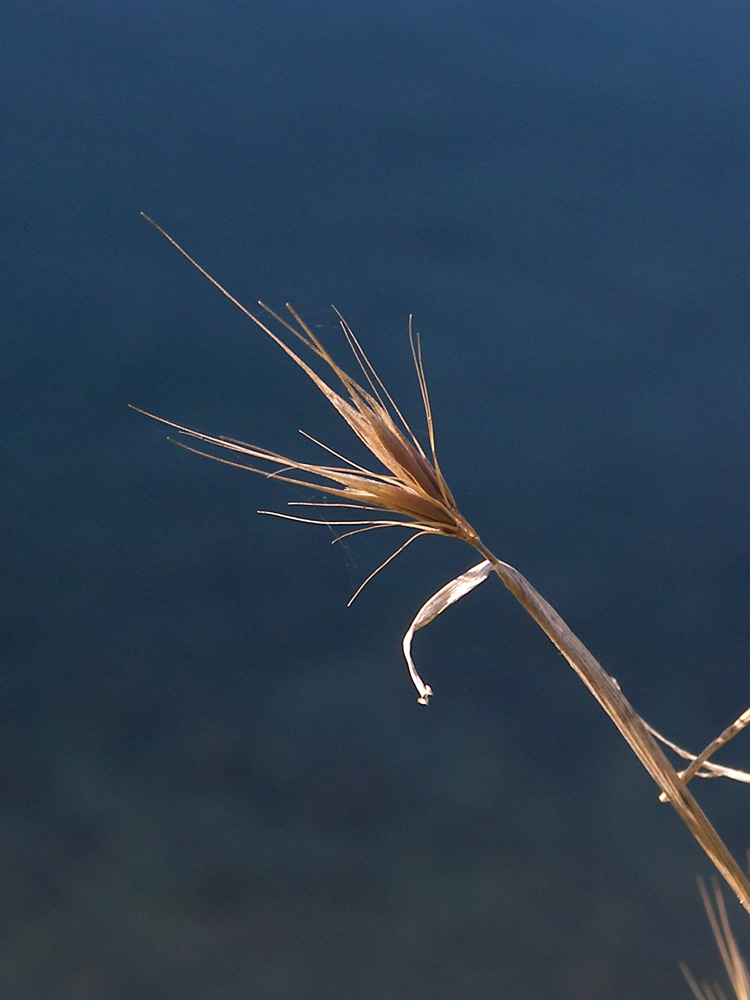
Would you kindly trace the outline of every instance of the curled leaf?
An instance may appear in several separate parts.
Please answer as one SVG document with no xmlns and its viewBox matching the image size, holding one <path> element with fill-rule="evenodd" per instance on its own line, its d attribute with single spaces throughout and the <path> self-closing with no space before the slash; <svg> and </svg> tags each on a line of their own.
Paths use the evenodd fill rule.
<svg viewBox="0 0 750 1000">
<path fill-rule="evenodd" d="M 448 607 L 453 604 L 485 580 L 491 571 L 492 565 L 489 560 L 483 560 L 439 589 L 435 594 L 430 597 L 420 609 L 405 634 L 402 645 L 411 678 L 419 694 L 418 703 L 427 705 L 433 693 L 432 688 L 424 683 L 416 669 L 411 654 L 411 646 L 414 634 L 418 630 L 431 622 Z"/>
</svg>

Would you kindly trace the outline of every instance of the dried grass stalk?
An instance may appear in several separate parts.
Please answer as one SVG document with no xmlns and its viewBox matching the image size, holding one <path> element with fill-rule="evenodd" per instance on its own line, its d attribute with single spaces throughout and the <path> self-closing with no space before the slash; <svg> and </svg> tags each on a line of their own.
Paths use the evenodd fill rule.
<svg viewBox="0 0 750 1000">
<path fill-rule="evenodd" d="M 346 458 L 314 440 L 341 464 L 317 464 L 299 461 L 263 448 L 225 437 L 208 435 L 151 414 L 145 414 L 186 436 L 235 454 L 234 461 L 190 447 L 222 462 L 313 490 L 327 498 L 310 506 L 361 513 L 362 519 L 300 517 L 289 513 L 276 515 L 316 523 L 352 526 L 347 534 L 398 526 L 413 533 L 362 585 L 414 540 L 425 535 L 437 535 L 464 540 L 481 554 L 483 562 L 441 589 L 420 611 L 404 641 L 404 651 L 422 704 L 427 704 L 432 691 L 416 673 L 410 653 L 413 634 L 493 571 L 555 645 L 611 719 L 658 786 L 664 799 L 670 802 L 745 907 L 750 913 L 750 883 L 657 743 L 651 731 L 604 669 L 558 614 L 518 570 L 494 556 L 460 513 L 440 469 L 435 448 L 434 424 L 418 339 L 408 330 L 427 426 L 429 453 L 424 450 L 384 386 L 346 322 L 339 316 L 341 327 L 364 378 L 366 388 L 340 367 L 289 304 L 286 318 L 260 303 L 261 309 L 329 370 L 330 385 L 282 338 L 232 296 L 156 223 L 146 217 L 194 266 L 289 356 L 306 374 L 367 449 L 379 468 L 372 470 Z"/>
</svg>

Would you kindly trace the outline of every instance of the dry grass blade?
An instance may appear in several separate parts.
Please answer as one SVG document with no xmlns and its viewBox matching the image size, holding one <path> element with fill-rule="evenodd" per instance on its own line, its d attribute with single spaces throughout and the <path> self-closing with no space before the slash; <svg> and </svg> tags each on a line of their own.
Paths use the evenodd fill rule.
<svg viewBox="0 0 750 1000">
<path fill-rule="evenodd" d="M 628 744 L 746 908 L 750 913 L 750 883 L 657 743 L 648 726 L 623 695 L 619 687 L 557 613 L 516 569 L 500 560 L 489 551 L 459 511 L 437 462 L 433 420 L 419 342 L 410 332 L 412 352 L 429 435 L 430 452 L 428 456 L 383 385 L 347 324 L 341 319 L 341 326 L 368 388 L 357 382 L 337 363 L 290 305 L 284 317 L 261 304 L 261 308 L 312 355 L 312 360 L 326 367 L 331 385 L 278 334 L 235 299 L 158 225 L 152 223 L 202 274 L 265 333 L 300 367 L 367 449 L 377 465 L 373 471 L 320 445 L 343 465 L 317 464 L 293 459 L 264 448 L 223 437 L 212 436 L 152 415 L 147 415 L 204 444 L 234 453 L 235 461 L 209 453 L 214 459 L 334 497 L 331 507 L 374 512 L 363 519 L 349 521 L 355 532 L 399 525 L 415 533 L 381 565 L 386 565 L 411 541 L 428 534 L 457 538 L 473 546 L 555 645 L 617 727 Z M 463 586 L 476 585 L 472 576 L 445 586 L 419 613 L 420 626 L 461 596 Z M 415 679 L 423 703 L 428 700 L 431 689 Z M 377 516 L 382 511 L 393 516 L 387 519 Z"/>
<path fill-rule="evenodd" d="M 431 687 L 424 682 L 415 667 L 411 653 L 411 646 L 415 632 L 424 627 L 450 606 L 483 582 L 493 569 L 490 560 L 484 560 L 442 587 L 422 605 L 403 638 L 402 647 L 411 678 L 418 692 L 418 702 L 425 705 L 429 703 L 429 699 L 433 694 Z"/>
<path fill-rule="evenodd" d="M 677 773 L 684 784 L 693 777 L 708 778 L 722 777 L 742 783 L 750 784 L 750 773 L 745 771 L 714 763 L 709 761 L 709 757 L 745 728 L 750 710 L 746 710 L 732 725 L 725 730 L 698 755 L 693 754 L 685 750 L 667 738 L 650 725 L 647 727 L 653 736 L 676 753 L 680 757 L 691 761 L 690 767 Z M 660 796 L 661 800 L 666 802 L 666 797 Z"/>
<path fill-rule="evenodd" d="M 711 765 L 707 764 L 709 758 L 743 730 L 750 722 L 750 708 L 748 708 L 728 727 L 701 752 L 694 759 L 688 768 L 679 775 L 685 784 L 694 776 L 700 773 L 701 768 L 705 765 L 709 768 L 706 774 L 712 774 Z M 750 782 L 750 775 L 740 772 L 743 776 L 738 780 Z M 716 773 L 715 766 L 712 773 Z M 727 769 L 718 769 L 726 772 Z"/>
<path fill-rule="evenodd" d="M 496 574 L 552 641 L 611 719 L 633 751 L 687 826 L 700 845 L 733 890 L 746 910 L 750 913 L 750 883 L 697 802 L 680 778 L 652 735 L 647 725 L 622 693 L 618 684 L 606 671 L 555 610 L 515 568 L 497 559 L 480 541 L 474 545 L 492 564 Z"/>
</svg>

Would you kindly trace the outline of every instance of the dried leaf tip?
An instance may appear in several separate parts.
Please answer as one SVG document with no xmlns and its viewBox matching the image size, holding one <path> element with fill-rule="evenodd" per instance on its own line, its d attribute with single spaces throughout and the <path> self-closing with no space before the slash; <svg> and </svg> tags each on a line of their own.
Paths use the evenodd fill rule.
<svg viewBox="0 0 750 1000">
<path fill-rule="evenodd" d="M 415 632 L 431 622 L 446 609 L 467 594 L 485 580 L 492 570 L 492 563 L 488 560 L 483 560 L 439 589 L 420 609 L 405 634 L 402 645 L 409 672 L 418 694 L 417 703 L 427 705 L 433 692 L 430 686 L 425 684 L 415 667 L 411 652 L 412 642 Z"/>
</svg>

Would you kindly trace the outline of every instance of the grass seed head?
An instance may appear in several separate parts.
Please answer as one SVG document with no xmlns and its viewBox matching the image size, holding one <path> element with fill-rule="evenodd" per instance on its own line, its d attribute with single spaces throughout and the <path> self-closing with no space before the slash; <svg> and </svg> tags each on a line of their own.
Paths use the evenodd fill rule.
<svg viewBox="0 0 750 1000">
<path fill-rule="evenodd" d="M 236 454 L 236 460 L 177 443 L 220 461 L 315 491 L 326 499 L 308 506 L 364 512 L 367 516 L 362 520 L 303 517 L 297 515 L 263 511 L 278 516 L 315 523 L 356 526 L 349 534 L 391 526 L 409 529 L 414 533 L 378 570 L 418 537 L 429 534 L 458 538 L 473 544 L 479 539 L 459 511 L 437 461 L 432 413 L 426 383 L 419 339 L 409 326 L 410 343 L 428 430 L 429 454 L 422 447 L 374 369 L 348 324 L 338 312 L 341 328 L 364 379 L 365 386 L 346 372 L 334 359 L 289 303 L 283 316 L 259 302 L 269 321 L 264 321 L 241 304 L 160 227 L 152 224 L 210 281 L 287 354 L 301 368 L 370 453 L 376 468 L 370 469 L 330 449 L 315 438 L 309 438 L 337 460 L 338 464 L 304 462 L 249 443 L 204 433 L 151 414 L 145 414 L 177 430 L 179 434 Z M 329 372 L 326 379 L 287 342 L 291 335 Z M 270 329 L 270 320 L 275 320 L 287 337 Z"/>
</svg>

